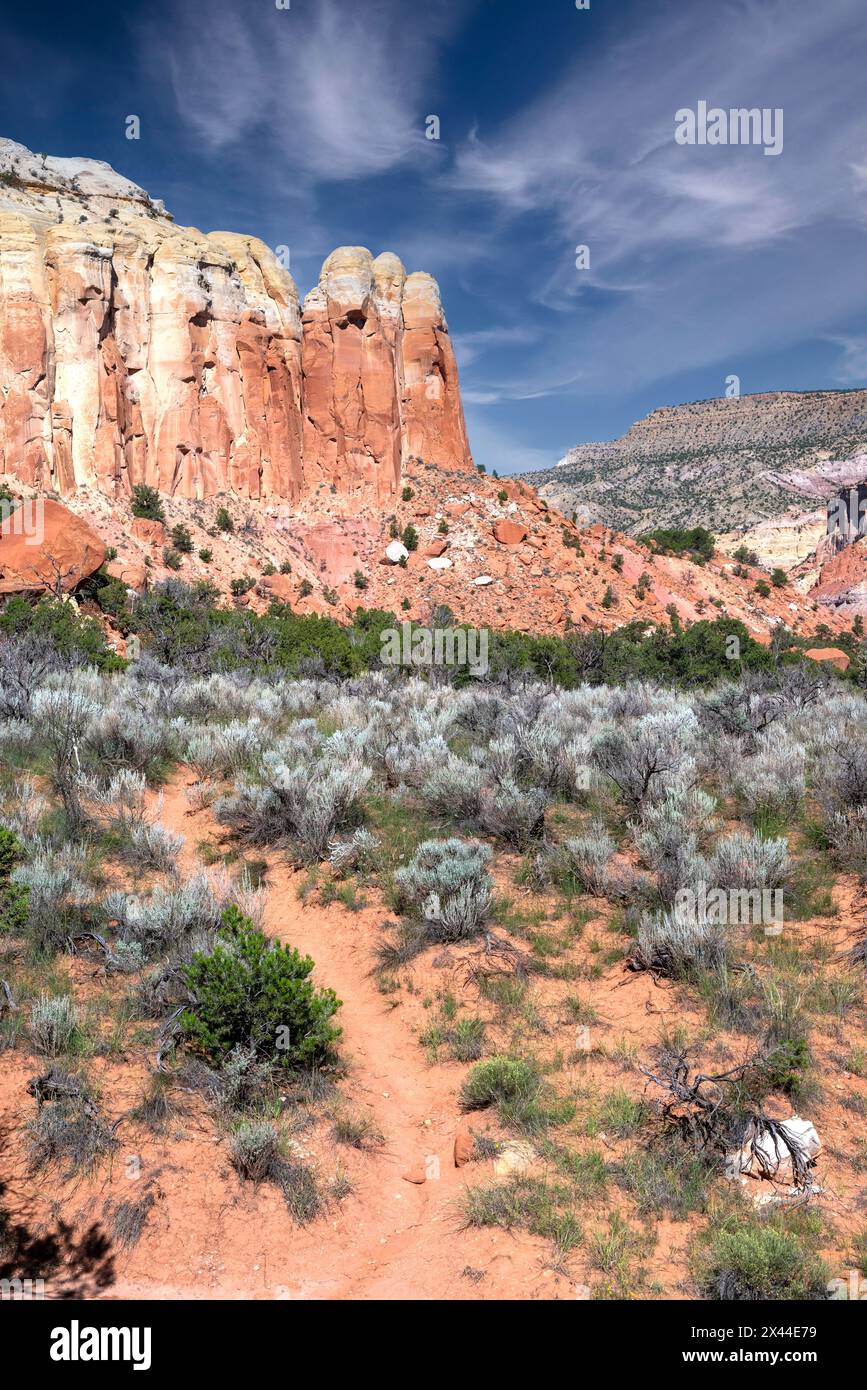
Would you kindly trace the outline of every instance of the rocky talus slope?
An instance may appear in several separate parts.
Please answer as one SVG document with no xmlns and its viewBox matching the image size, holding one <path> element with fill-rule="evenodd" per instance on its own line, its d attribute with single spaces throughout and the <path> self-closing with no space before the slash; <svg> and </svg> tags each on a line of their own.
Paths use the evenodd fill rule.
<svg viewBox="0 0 867 1390">
<path fill-rule="evenodd" d="M 341 247 L 325 260 L 319 282 L 301 305 L 293 279 L 264 244 L 254 237 L 176 227 L 164 209 L 141 189 L 95 161 L 48 159 L 2 140 L 0 163 L 0 469 L 27 484 L 67 495 L 84 486 L 114 497 L 143 482 L 171 495 L 205 499 L 225 489 L 248 498 L 300 499 L 332 486 L 346 497 L 365 492 L 383 500 L 396 490 L 404 458 L 418 456 L 442 468 L 466 466 L 469 456 L 454 355 L 436 282 L 426 273 L 407 274 L 395 254 Z"/>
<path fill-rule="evenodd" d="M 742 532 L 768 519 L 793 518 L 804 511 L 802 496 L 791 477 L 831 459 L 844 458 L 867 448 L 867 390 L 844 391 L 777 392 L 709 400 L 656 410 L 612 443 L 578 445 L 553 469 L 523 475 L 543 496 L 566 513 L 580 512 L 593 521 L 636 534 L 662 526 L 705 526 L 717 533 Z"/>
</svg>

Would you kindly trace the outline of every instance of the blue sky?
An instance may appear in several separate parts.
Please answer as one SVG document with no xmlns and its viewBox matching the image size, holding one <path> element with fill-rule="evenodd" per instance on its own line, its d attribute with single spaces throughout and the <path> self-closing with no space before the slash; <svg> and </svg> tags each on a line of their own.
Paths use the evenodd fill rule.
<svg viewBox="0 0 867 1390">
<path fill-rule="evenodd" d="M 867 369 L 867 28 L 863 0 L 594 0 L 581 12 L 571 0 L 297 0 L 283 10 L 272 0 L 127 0 L 124 5 L 46 0 L 1 17 L 0 133 L 43 153 L 100 157 L 165 201 L 178 223 L 252 233 L 291 250 L 291 268 L 302 294 L 315 283 L 323 256 L 340 243 L 396 250 L 406 265 L 438 276 L 456 348 L 475 459 L 502 473 L 552 464 L 574 443 L 614 437 L 655 406 L 723 394 L 728 375 L 739 375 L 742 392 L 863 385 Z M 674 141 L 675 112 L 703 100 L 711 106 L 783 108 L 785 145 L 777 158 L 754 146 L 683 146 Z M 141 140 L 124 138 L 129 114 L 141 117 Z M 576 246 L 590 247 L 590 269 L 576 270 Z M 440 140 L 424 138 L 429 115 L 440 117 Z"/>
</svg>

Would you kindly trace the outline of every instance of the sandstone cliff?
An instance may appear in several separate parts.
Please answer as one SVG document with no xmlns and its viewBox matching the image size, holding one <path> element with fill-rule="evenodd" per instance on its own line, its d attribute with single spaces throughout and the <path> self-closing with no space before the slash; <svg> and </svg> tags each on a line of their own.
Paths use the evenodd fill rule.
<svg viewBox="0 0 867 1390">
<path fill-rule="evenodd" d="M 293 279 L 261 241 L 249 236 L 176 227 L 159 202 L 96 161 L 44 159 L 9 141 L 0 141 L 0 469 L 28 486 L 68 495 L 85 486 L 115 497 L 144 482 L 169 495 L 203 499 L 225 490 L 250 499 L 300 500 L 325 485 L 348 497 L 363 493 L 382 500 L 395 491 L 406 459 L 416 456 L 441 468 L 461 468 L 471 463 L 452 346 L 436 282 L 428 274 L 408 274 L 391 252 L 375 258 L 364 248 L 340 248 L 325 260 L 319 282 L 301 307 Z"/>
</svg>

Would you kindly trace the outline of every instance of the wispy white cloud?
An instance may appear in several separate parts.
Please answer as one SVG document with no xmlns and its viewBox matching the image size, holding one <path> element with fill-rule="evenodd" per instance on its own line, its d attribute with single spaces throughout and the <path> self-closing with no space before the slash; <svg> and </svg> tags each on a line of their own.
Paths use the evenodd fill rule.
<svg viewBox="0 0 867 1390">
<path fill-rule="evenodd" d="M 863 385 L 867 378 L 867 334 L 859 336 L 831 335 L 828 340 L 841 350 L 838 379 L 841 385 Z"/>
<path fill-rule="evenodd" d="M 492 351 L 516 345 L 526 345 L 538 341 L 541 329 L 527 324 L 522 325 L 502 325 L 474 331 L 455 334 L 453 338 L 454 346 L 462 367 L 468 366 L 478 358 Z"/>
<path fill-rule="evenodd" d="M 520 245 L 528 216 L 534 229 L 533 255 L 521 263 L 523 298 L 546 316 L 547 331 L 531 361 L 517 353 L 496 390 L 474 380 L 479 400 L 502 401 L 510 393 L 544 391 L 559 380 L 614 394 L 718 362 L 736 372 L 738 363 L 767 348 L 781 349 L 825 335 L 867 300 L 863 276 L 856 286 L 852 269 L 863 257 L 867 199 L 867 112 L 852 96 L 862 83 L 867 51 L 862 0 L 722 0 L 713 7 L 664 3 L 645 8 L 625 38 L 589 57 L 587 48 L 539 98 L 496 129 L 473 128 L 441 181 L 457 199 L 486 201 L 497 217 L 511 219 L 513 241 Z M 675 112 L 703 100 L 720 107 L 784 108 L 784 151 L 772 159 L 755 146 L 680 146 L 674 140 Z M 590 270 L 575 269 L 575 246 L 590 246 Z M 851 351 L 840 370 L 855 372 L 859 356 Z"/>
<path fill-rule="evenodd" d="M 439 44 L 461 12 L 455 3 L 416 8 L 409 24 L 397 4 L 382 0 L 302 0 L 289 8 L 214 0 L 204 8 L 175 1 L 170 15 L 148 25 L 144 35 L 145 57 L 153 70 L 167 73 L 179 112 L 211 152 L 229 151 L 241 145 L 249 152 L 252 137 L 258 140 L 263 162 L 283 154 L 296 176 L 339 181 L 366 178 L 394 169 L 414 153 L 437 156 L 424 135 L 423 96 Z"/>
</svg>

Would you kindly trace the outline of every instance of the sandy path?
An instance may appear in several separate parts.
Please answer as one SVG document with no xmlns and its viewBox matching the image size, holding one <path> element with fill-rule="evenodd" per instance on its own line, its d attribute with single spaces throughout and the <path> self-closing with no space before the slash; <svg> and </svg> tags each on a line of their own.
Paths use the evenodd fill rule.
<svg viewBox="0 0 867 1390">
<path fill-rule="evenodd" d="M 352 1154 L 354 1191 L 334 1212 L 301 1230 L 288 1222 L 280 1201 L 263 1190 L 241 1204 L 210 1209 L 209 1194 L 203 1193 L 201 1246 L 215 1247 L 206 1254 L 189 1252 L 189 1265 L 205 1259 L 207 1287 L 190 1266 L 191 1282 L 156 1283 L 148 1272 L 178 1267 L 176 1255 L 161 1259 L 158 1236 L 143 1239 L 111 1293 L 113 1297 L 404 1299 L 552 1297 L 574 1297 L 569 1284 L 542 1267 L 543 1242 L 523 1235 L 461 1229 L 457 1201 L 464 1184 L 485 1177 L 477 1166 L 456 1170 L 453 1160 L 454 1135 L 465 1126 L 456 1098 L 464 1068 L 429 1064 L 400 1007 L 380 992 L 369 972 L 384 910 L 371 906 L 353 914 L 338 903 L 324 907 L 297 898 L 298 876 L 276 854 L 268 855 L 266 930 L 314 957 L 316 982 L 334 987 L 341 1001 L 341 1057 L 349 1072 L 341 1087 L 349 1109 L 370 1112 L 386 1138 L 382 1148 L 370 1154 Z M 165 788 L 161 822 L 187 836 L 180 867 L 186 875 L 201 867 L 194 846 L 214 828 L 208 813 L 191 814 L 184 792 L 193 777 L 183 772 Z M 185 1172 L 185 1225 L 191 1221 L 189 1199 L 198 1189 L 198 1176 Z M 423 1185 L 404 1180 L 404 1172 L 421 1169 L 429 1175 Z M 462 1274 L 467 1266 L 486 1271 L 478 1284 Z M 336 1145 L 331 1159 L 335 1167 L 348 1152 Z"/>
</svg>

